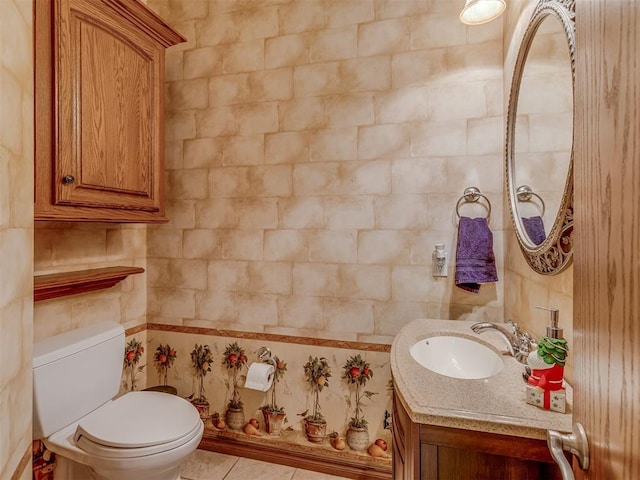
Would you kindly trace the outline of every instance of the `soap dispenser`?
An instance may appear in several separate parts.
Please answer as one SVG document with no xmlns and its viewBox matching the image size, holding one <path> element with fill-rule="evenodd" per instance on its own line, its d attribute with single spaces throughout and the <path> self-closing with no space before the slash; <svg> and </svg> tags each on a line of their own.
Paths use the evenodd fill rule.
<svg viewBox="0 0 640 480">
<path fill-rule="evenodd" d="M 549 311 L 549 323 L 546 330 L 546 335 L 538 342 L 537 349 L 532 351 L 528 356 L 527 363 L 531 371 L 527 381 L 527 403 L 546 409 L 564 413 L 566 409 L 566 392 L 563 385 L 564 368 L 568 352 L 567 340 L 563 338 L 563 329 L 559 327 L 559 312 L 556 308 L 534 307 Z"/>
</svg>

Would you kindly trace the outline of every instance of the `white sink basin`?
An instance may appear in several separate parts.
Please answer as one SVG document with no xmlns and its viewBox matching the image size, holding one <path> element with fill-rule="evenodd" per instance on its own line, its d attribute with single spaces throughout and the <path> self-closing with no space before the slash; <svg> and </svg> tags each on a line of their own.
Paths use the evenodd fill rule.
<svg viewBox="0 0 640 480">
<path fill-rule="evenodd" d="M 502 357 L 487 346 L 468 338 L 455 336 L 433 336 L 415 343 L 410 350 L 410 354 L 419 364 L 428 369 L 442 375 L 460 379 L 479 379 L 494 376 L 503 370 L 504 366 Z"/>
</svg>

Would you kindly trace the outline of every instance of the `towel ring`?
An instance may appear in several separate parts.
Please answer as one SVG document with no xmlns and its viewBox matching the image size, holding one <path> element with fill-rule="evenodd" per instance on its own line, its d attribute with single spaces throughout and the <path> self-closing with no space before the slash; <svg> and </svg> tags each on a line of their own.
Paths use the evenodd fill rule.
<svg viewBox="0 0 640 480">
<path fill-rule="evenodd" d="M 459 209 L 463 202 L 467 202 L 471 203 L 476 202 L 481 198 L 484 198 L 487 203 L 488 209 L 486 218 L 489 219 L 491 212 L 491 203 L 487 196 L 481 193 L 477 187 L 467 187 L 464 191 L 462 196 L 458 201 L 456 205 L 456 213 L 459 220 L 461 216 Z"/>
<path fill-rule="evenodd" d="M 524 184 L 517 188 L 516 193 L 517 200 L 523 202 L 527 202 L 531 201 L 531 197 L 535 195 L 541 204 L 542 208 L 541 217 L 544 217 L 546 206 L 544 201 L 540 195 L 533 191 L 531 187 L 525 184 Z"/>
</svg>

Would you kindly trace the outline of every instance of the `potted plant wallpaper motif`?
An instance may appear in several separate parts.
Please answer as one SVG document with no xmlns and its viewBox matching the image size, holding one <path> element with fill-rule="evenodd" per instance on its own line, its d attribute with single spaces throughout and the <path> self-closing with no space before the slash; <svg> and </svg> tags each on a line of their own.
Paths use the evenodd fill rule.
<svg viewBox="0 0 640 480">
<path fill-rule="evenodd" d="M 275 367 L 274 380 L 271 389 L 271 402 L 260 407 L 265 421 L 265 430 L 272 435 L 280 435 L 282 429 L 282 425 L 286 422 L 286 414 L 283 407 L 277 406 L 276 391 L 277 383 L 281 380 L 287 370 L 287 364 L 274 355 L 273 359 Z"/>
<path fill-rule="evenodd" d="M 232 391 L 231 398 L 228 403 L 225 418 L 227 426 L 232 429 L 238 430 L 242 428 L 244 424 L 244 415 L 243 406 L 238 389 L 238 373 L 246 363 L 247 359 L 244 349 L 242 349 L 236 341 L 227 346 L 223 354 L 223 359 L 222 363 L 232 374 Z"/>
<path fill-rule="evenodd" d="M 172 366 L 177 356 L 176 351 L 169 344 L 165 345 L 160 344 L 156 349 L 154 356 L 154 362 L 159 375 L 159 380 L 163 386 L 168 386 L 168 371 Z"/>
<path fill-rule="evenodd" d="M 322 443 L 326 437 L 327 424 L 320 410 L 319 395 L 323 388 L 330 386 L 328 380 L 332 374 L 326 357 L 310 357 L 308 362 L 304 366 L 305 379 L 311 388 L 313 395 L 313 405 L 312 414 L 305 417 L 304 420 L 305 430 L 308 440 L 314 443 Z"/>
<path fill-rule="evenodd" d="M 204 378 L 207 373 L 211 371 L 211 365 L 213 362 L 213 356 L 209 346 L 196 344 L 190 355 L 193 368 L 194 367 L 198 382 L 198 390 L 196 396 L 191 400 L 193 404 L 198 411 L 202 419 L 205 420 L 209 417 L 209 410 L 210 406 L 208 400 L 206 399 L 204 387 Z"/>
<path fill-rule="evenodd" d="M 137 381 L 136 377 L 137 373 L 142 372 L 145 366 L 138 366 L 141 356 L 144 351 L 144 347 L 141 342 L 133 338 L 126 344 L 124 354 L 124 364 L 125 378 L 123 381 L 123 386 L 126 390 L 133 391 L 137 389 Z"/>
<path fill-rule="evenodd" d="M 369 443 L 368 423 L 363 414 L 362 403 L 363 398 L 371 398 L 376 393 L 364 390 L 366 383 L 373 377 L 373 372 L 368 363 L 359 354 L 351 357 L 344 363 L 342 378 L 346 380 L 349 386 L 355 386 L 355 404 L 354 413 L 348 425 L 347 435 L 347 445 L 352 449 L 358 451 L 365 450 Z"/>
</svg>

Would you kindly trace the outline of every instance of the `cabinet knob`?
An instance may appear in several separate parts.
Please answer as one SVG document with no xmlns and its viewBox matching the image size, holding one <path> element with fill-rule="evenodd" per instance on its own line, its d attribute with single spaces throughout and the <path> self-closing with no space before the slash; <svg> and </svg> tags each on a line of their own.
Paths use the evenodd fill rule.
<svg viewBox="0 0 640 480">
<path fill-rule="evenodd" d="M 63 183 L 67 184 L 71 184 L 75 182 L 75 177 L 71 175 L 65 175 L 62 179 Z"/>
</svg>

